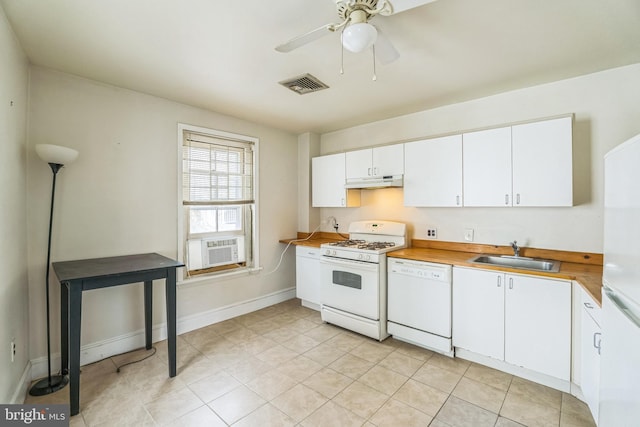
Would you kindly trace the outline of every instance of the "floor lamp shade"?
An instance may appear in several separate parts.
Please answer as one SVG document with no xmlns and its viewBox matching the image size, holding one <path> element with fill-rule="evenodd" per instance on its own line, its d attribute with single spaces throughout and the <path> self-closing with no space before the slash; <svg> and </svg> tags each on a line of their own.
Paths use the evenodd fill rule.
<svg viewBox="0 0 640 427">
<path fill-rule="evenodd" d="M 45 283 L 46 297 L 46 315 L 48 376 L 37 382 L 30 388 L 29 393 L 34 396 L 39 396 L 49 394 L 59 390 L 66 386 L 68 379 L 66 375 L 66 367 L 62 367 L 60 375 L 52 375 L 51 370 L 50 305 L 49 279 L 51 252 L 51 244 L 56 181 L 56 177 L 59 170 L 66 164 L 73 162 L 78 157 L 78 151 L 65 147 L 48 144 L 40 144 L 35 147 L 37 153 L 40 158 L 49 164 L 53 174 L 50 211 Z"/>
<path fill-rule="evenodd" d="M 35 147 L 38 155 L 41 159 L 48 163 L 64 165 L 72 162 L 78 157 L 78 151 L 73 149 L 61 146 L 49 144 L 39 144 Z"/>
</svg>

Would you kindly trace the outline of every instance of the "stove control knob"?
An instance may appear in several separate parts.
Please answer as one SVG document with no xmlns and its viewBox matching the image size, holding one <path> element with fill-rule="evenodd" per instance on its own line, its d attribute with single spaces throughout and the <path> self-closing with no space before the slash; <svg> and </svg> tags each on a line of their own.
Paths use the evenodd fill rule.
<svg viewBox="0 0 640 427">
<path fill-rule="evenodd" d="M 368 254 L 366 257 L 366 260 L 370 260 L 371 258 L 370 254 L 369 256 Z"/>
<path fill-rule="evenodd" d="M 333 256 L 336 256 L 336 250 L 333 250 L 332 253 Z"/>
<path fill-rule="evenodd" d="M 358 259 L 363 259 L 363 254 L 359 254 L 358 257 Z"/>
<path fill-rule="evenodd" d="M 326 249 L 325 252 L 326 255 L 330 255 L 331 251 L 328 249 Z"/>
</svg>

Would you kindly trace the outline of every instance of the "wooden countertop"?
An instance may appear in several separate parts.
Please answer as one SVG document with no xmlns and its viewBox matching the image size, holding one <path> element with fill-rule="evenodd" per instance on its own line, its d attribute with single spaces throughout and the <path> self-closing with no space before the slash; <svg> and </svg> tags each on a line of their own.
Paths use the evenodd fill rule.
<svg viewBox="0 0 640 427">
<path fill-rule="evenodd" d="M 417 240 L 412 240 L 412 247 L 388 252 L 387 257 L 398 258 L 410 260 L 448 264 L 456 266 L 469 267 L 560 279 L 576 281 L 601 306 L 602 273 L 603 271 L 601 254 L 567 252 L 529 248 L 523 248 L 522 256 L 527 256 L 561 261 L 560 269 L 557 273 L 517 269 L 507 267 L 486 265 L 479 266 L 468 260 L 481 253 L 498 254 L 510 254 L 511 248 L 499 246 L 445 242 L 437 242 Z M 309 235 L 304 233 L 298 233 L 298 239 L 284 239 L 279 242 L 319 248 L 321 244 L 334 242 L 345 239 L 334 233 L 323 233 L 317 233 L 307 240 Z"/>
<path fill-rule="evenodd" d="M 300 246 L 304 246 L 320 248 L 321 244 L 327 243 L 331 243 L 336 242 L 342 240 L 346 240 L 335 233 L 328 233 L 323 232 L 319 233 L 315 233 L 310 239 L 308 233 L 298 233 L 298 237 L 294 239 L 282 239 L 278 242 Z"/>
<path fill-rule="evenodd" d="M 422 248 L 407 248 L 387 253 L 387 257 L 399 258 L 411 260 L 449 264 L 457 266 L 479 268 L 487 270 L 494 270 L 522 274 L 569 280 L 574 280 L 584 288 L 599 305 L 601 305 L 602 271 L 602 265 L 584 264 L 563 261 L 557 273 L 517 269 L 498 266 L 484 265 L 480 266 L 468 261 L 479 253 L 469 252 Z"/>
</svg>

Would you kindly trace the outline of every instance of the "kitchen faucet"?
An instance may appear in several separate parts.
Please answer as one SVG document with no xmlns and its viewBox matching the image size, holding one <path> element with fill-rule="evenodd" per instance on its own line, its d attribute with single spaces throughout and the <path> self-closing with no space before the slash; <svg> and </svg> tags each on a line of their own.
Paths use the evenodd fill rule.
<svg viewBox="0 0 640 427">
<path fill-rule="evenodd" d="M 514 252 L 514 256 L 517 257 L 521 256 L 520 255 L 520 248 L 517 244 L 517 241 L 514 240 L 513 242 L 510 242 L 510 244 Z"/>
</svg>

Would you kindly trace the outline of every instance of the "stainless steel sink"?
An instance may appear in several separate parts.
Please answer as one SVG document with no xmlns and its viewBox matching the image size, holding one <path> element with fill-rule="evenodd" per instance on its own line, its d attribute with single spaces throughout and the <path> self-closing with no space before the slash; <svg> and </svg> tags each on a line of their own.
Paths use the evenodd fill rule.
<svg viewBox="0 0 640 427">
<path fill-rule="evenodd" d="M 469 260 L 469 262 L 480 264 L 489 265 L 500 266 L 519 269 L 550 272 L 558 272 L 560 267 L 560 262 L 558 261 L 523 257 L 492 255 L 479 255 Z"/>
</svg>

